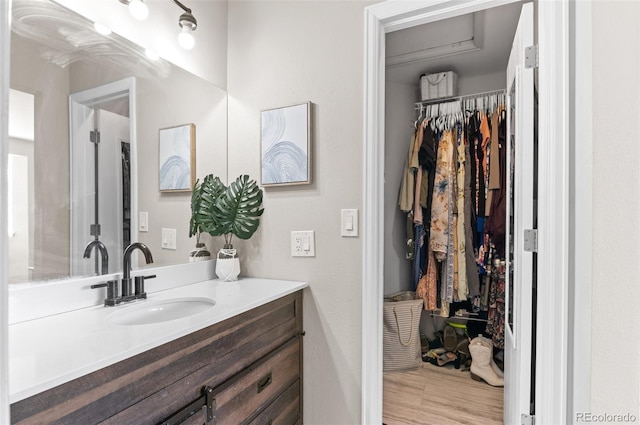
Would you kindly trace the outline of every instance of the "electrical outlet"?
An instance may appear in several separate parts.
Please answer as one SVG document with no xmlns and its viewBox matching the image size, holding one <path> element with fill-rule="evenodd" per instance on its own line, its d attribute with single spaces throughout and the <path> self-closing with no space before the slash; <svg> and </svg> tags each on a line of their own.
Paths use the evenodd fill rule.
<svg viewBox="0 0 640 425">
<path fill-rule="evenodd" d="M 294 257 L 315 257 L 315 244 L 314 231 L 291 231 L 291 255 Z"/>
</svg>

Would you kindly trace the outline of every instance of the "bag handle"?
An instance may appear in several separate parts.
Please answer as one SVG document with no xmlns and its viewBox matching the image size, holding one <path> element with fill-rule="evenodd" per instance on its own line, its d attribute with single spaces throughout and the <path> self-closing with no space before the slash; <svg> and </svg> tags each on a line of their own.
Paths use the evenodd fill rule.
<svg viewBox="0 0 640 425">
<path fill-rule="evenodd" d="M 414 320 L 414 313 L 413 308 L 410 309 L 411 313 L 411 320 L 410 333 L 409 338 L 406 343 L 402 341 L 400 326 L 397 313 L 396 311 L 396 307 L 393 308 L 393 309 L 396 320 L 396 324 L 398 329 L 398 333 L 399 341 L 404 347 L 409 346 L 409 345 L 413 339 L 413 332 L 414 328 L 413 324 Z"/>
<path fill-rule="evenodd" d="M 434 83 L 430 77 L 432 77 L 435 75 L 433 74 L 427 75 L 427 81 L 432 85 L 437 85 L 445 78 L 447 74 L 445 73 L 439 73 L 441 74 L 437 74 L 436 80 Z"/>
</svg>

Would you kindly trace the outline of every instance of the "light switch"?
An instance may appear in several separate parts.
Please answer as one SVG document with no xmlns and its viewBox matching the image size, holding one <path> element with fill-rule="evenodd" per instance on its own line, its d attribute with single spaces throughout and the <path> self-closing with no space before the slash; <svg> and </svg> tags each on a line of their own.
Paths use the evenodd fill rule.
<svg viewBox="0 0 640 425">
<path fill-rule="evenodd" d="M 353 230 L 354 226 L 353 225 L 353 217 L 350 215 L 349 214 L 346 218 L 347 220 L 345 228 L 345 230 L 349 230 L 349 231 Z"/>
<path fill-rule="evenodd" d="M 341 209 L 341 236 L 346 237 L 358 237 L 358 209 Z"/>
<path fill-rule="evenodd" d="M 315 244 L 314 231 L 291 231 L 291 255 L 294 257 L 315 257 Z"/>
<path fill-rule="evenodd" d="M 139 231 L 144 232 L 148 232 L 148 212 L 139 212 Z"/>
<path fill-rule="evenodd" d="M 162 249 L 176 250 L 176 229 L 162 228 L 162 238 L 161 245 Z"/>
</svg>

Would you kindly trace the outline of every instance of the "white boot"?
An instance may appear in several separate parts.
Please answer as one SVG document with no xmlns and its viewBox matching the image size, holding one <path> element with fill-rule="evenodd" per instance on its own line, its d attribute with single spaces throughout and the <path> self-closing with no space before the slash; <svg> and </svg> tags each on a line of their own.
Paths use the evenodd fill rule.
<svg viewBox="0 0 640 425">
<path fill-rule="evenodd" d="M 472 340 L 469 346 L 469 350 L 472 358 L 471 369 L 471 378 L 478 381 L 483 380 L 493 386 L 504 386 L 504 381 L 503 377 L 498 376 L 491 366 L 492 350 L 480 336 Z"/>
<path fill-rule="evenodd" d="M 496 374 L 497 375 L 502 378 L 504 377 L 504 374 L 502 370 L 498 367 L 493 358 L 493 347 L 492 340 L 483 336 L 484 335 L 479 335 L 478 338 L 481 338 L 481 342 L 490 348 L 491 356 L 490 364 L 492 368 Z"/>
</svg>

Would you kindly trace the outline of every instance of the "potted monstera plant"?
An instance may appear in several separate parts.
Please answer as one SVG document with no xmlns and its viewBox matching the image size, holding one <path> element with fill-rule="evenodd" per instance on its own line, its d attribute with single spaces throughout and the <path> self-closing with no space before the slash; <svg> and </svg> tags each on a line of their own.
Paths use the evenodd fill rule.
<svg viewBox="0 0 640 425">
<path fill-rule="evenodd" d="M 240 272 L 240 265 L 238 255 L 232 244 L 233 236 L 245 240 L 250 238 L 255 232 L 259 225 L 259 220 L 264 211 L 262 207 L 263 192 L 248 175 L 242 175 L 226 187 L 219 178 L 210 174 L 203 179 L 202 183 L 196 182 L 196 187 L 199 193 L 195 204 L 192 196 L 192 223 L 198 224 L 192 227 L 196 234 L 206 232 L 213 236 L 224 236 L 225 242 L 224 246 L 218 253 L 216 265 L 216 273 L 221 280 L 230 281 L 236 280 Z"/>
</svg>

